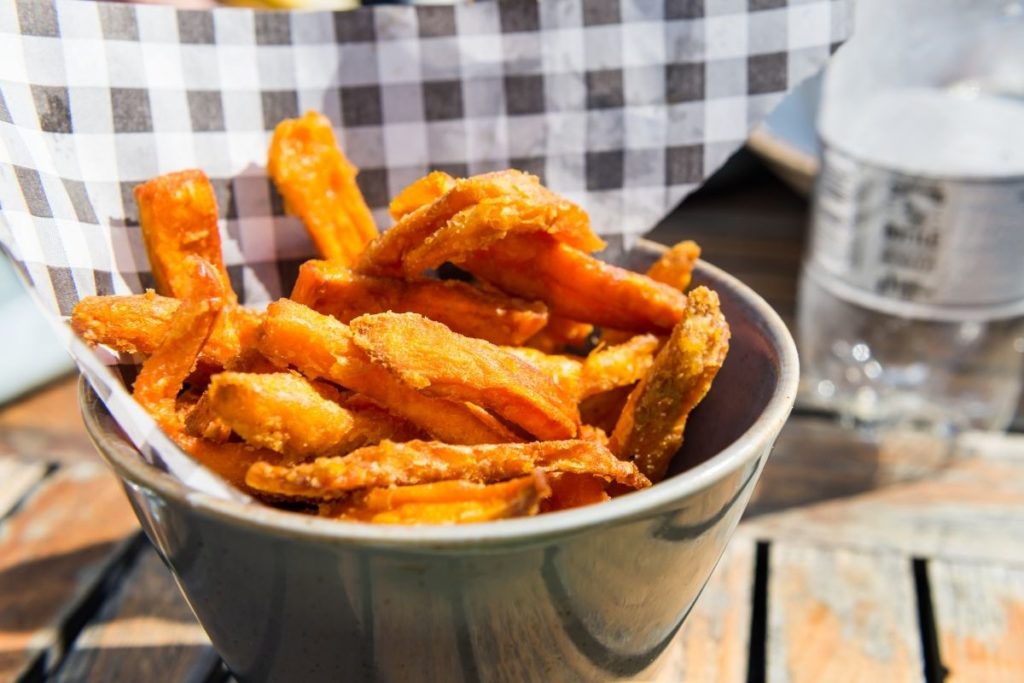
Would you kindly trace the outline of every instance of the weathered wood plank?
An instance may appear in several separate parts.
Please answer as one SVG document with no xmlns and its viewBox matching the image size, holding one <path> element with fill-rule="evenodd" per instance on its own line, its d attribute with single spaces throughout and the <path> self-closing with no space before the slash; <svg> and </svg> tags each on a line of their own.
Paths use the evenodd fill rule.
<svg viewBox="0 0 1024 683">
<path fill-rule="evenodd" d="M 82 630 L 60 668 L 56 680 L 70 683 L 132 681 L 206 681 L 219 666 L 219 658 L 180 593 L 172 577 L 153 548 L 147 544 L 115 593 L 106 600 L 101 610 Z"/>
<path fill-rule="evenodd" d="M 48 468 L 45 463 L 12 457 L 0 456 L 0 520 L 45 476 Z"/>
<path fill-rule="evenodd" d="M 914 437 L 888 437 L 877 443 L 856 441 L 852 435 L 825 419 L 795 418 L 787 424 L 762 477 L 740 534 L 765 539 L 793 540 L 868 550 L 886 548 L 921 557 L 969 558 L 1024 565 L 1024 456 L 1024 438 L 965 434 L 953 446 L 952 451 L 933 440 Z"/>
<path fill-rule="evenodd" d="M 867 683 L 916 681 L 923 680 L 923 665 L 910 560 L 894 554 L 869 554 L 786 543 L 775 543 L 769 548 L 767 678 L 772 683 L 819 683 L 823 681 L 842 681 L 846 683 Z"/>
<path fill-rule="evenodd" d="M 658 672 L 658 681 L 664 683 L 739 683 L 747 679 L 751 612 L 756 550 L 754 542 L 736 538 L 730 545 L 675 640 L 667 652 Z"/>
<path fill-rule="evenodd" d="M 947 683 L 1016 683 L 1024 680 L 1024 570 L 988 564 L 965 562 L 932 561 L 927 566 L 941 659 L 948 672 Z"/>
<path fill-rule="evenodd" d="M 22 507 L 0 526 L 0 681 L 14 678 L 32 666 L 42 656 L 52 663 L 59 652 L 62 626 L 100 582 L 104 573 L 118 560 L 126 539 L 138 529 L 135 518 L 114 476 L 103 465 L 85 462 L 60 469 L 26 500 Z"/>
<path fill-rule="evenodd" d="M 81 420 L 77 399 L 77 376 L 72 376 L 42 389 L 0 410 L 0 455 L 10 455 L 49 462 L 76 462 L 84 460 L 99 462 L 100 458 L 90 441 Z"/>
</svg>

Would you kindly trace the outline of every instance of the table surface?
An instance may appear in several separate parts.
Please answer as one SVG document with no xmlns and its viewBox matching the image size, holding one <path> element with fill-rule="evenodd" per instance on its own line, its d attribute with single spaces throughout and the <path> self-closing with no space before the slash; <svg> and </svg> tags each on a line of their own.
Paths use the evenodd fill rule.
<svg viewBox="0 0 1024 683">
<path fill-rule="evenodd" d="M 681 682 L 963 681 L 1024 681 L 1024 436 L 967 433 L 950 445 L 908 436 L 861 441 L 824 416 L 798 411 L 784 429 L 733 542 L 666 657 L 657 680 Z M 53 679 L 64 681 L 220 681 L 231 680 L 156 554 L 142 536 L 125 496 L 90 444 L 78 416 L 74 378 L 68 378 L 0 410 L 0 681 Z M 729 189 L 696 197 L 655 231 L 654 237 L 669 242 L 685 234 L 701 241 L 708 259 L 736 273 L 764 294 L 787 317 L 791 317 L 806 205 L 757 169 Z"/>
</svg>

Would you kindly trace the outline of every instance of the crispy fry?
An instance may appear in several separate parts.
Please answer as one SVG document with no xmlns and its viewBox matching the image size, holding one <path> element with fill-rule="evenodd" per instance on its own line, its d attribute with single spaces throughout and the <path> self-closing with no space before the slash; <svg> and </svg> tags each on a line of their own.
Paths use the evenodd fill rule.
<svg viewBox="0 0 1024 683">
<path fill-rule="evenodd" d="M 476 276 L 513 295 L 544 301 L 554 314 L 599 325 L 639 332 L 656 332 L 669 330 L 682 318 L 687 298 L 679 291 L 639 274 L 604 263 L 581 251 L 543 234 L 511 234 L 494 245 L 471 255 L 461 266 Z"/>
<path fill-rule="evenodd" d="M 184 424 L 185 432 L 192 436 L 205 439 L 218 444 L 227 442 L 231 435 L 232 429 L 224 420 L 220 419 L 212 409 L 210 400 L 209 391 L 203 393 L 193 407 L 185 413 Z"/>
<path fill-rule="evenodd" d="M 547 233 L 559 241 L 586 251 L 603 248 L 604 244 L 591 230 L 586 214 L 575 204 L 553 195 L 549 200 L 528 202 L 517 199 L 499 198 L 487 199 L 456 214 L 442 227 L 425 239 L 423 243 L 408 251 L 403 258 L 403 269 L 406 277 L 414 277 L 447 261 L 458 261 L 474 251 L 488 247 L 511 233 L 523 233 L 540 232 Z"/>
<path fill-rule="evenodd" d="M 414 182 L 402 190 L 398 195 L 394 197 L 389 205 L 389 214 L 397 221 L 417 209 L 438 199 L 455 186 L 456 179 L 443 171 L 434 171 Z"/>
<path fill-rule="evenodd" d="M 438 199 L 407 214 L 392 227 L 369 244 L 359 260 L 358 270 L 367 274 L 399 276 L 403 273 L 402 261 L 406 253 L 422 244 L 427 238 L 442 228 L 458 213 L 485 200 L 499 198 L 509 201 L 519 201 L 534 204 L 541 204 L 566 201 L 540 185 L 536 177 L 514 170 L 506 170 L 458 180 L 452 188 Z M 603 242 L 590 232 L 585 242 L 587 250 L 597 250 L 605 247 Z M 581 211 L 580 218 L 586 218 Z"/>
<path fill-rule="evenodd" d="M 377 236 L 377 230 L 370 211 L 356 182 L 357 169 L 344 155 L 337 143 L 329 120 L 320 113 L 307 112 L 302 118 L 283 120 L 275 129 L 268 155 L 268 171 L 280 193 L 285 199 L 287 208 L 301 218 L 321 255 L 328 260 L 338 260 L 349 265 L 354 264 L 366 245 Z"/>
<path fill-rule="evenodd" d="M 580 359 L 565 355 L 545 353 L 532 347 L 504 346 L 503 350 L 516 356 L 533 365 L 563 390 L 568 396 L 575 397 L 579 395 L 582 364 Z"/>
<path fill-rule="evenodd" d="M 633 385 L 644 377 L 653 364 L 656 351 L 660 345 L 660 340 L 655 335 L 638 335 L 624 343 L 613 346 L 600 347 L 591 352 L 583 362 L 580 377 L 579 396 L 581 400 L 617 387 Z"/>
<path fill-rule="evenodd" d="M 333 318 L 318 313 L 297 303 L 282 298 L 268 307 L 258 348 L 267 358 L 281 366 L 293 366 L 309 378 L 323 378 L 364 394 L 397 415 L 417 425 L 436 438 L 452 443 L 476 444 L 515 441 L 519 438 L 495 420 L 486 422 L 459 402 L 426 396 L 407 386 L 385 369 L 371 362 L 369 358 L 353 341 L 349 328 Z"/>
<path fill-rule="evenodd" d="M 408 385 L 427 395 L 476 403 L 491 410 L 541 439 L 566 439 L 576 435 L 580 421 L 574 400 L 534 366 L 488 342 L 456 334 L 440 323 L 412 313 L 383 313 L 355 318 L 350 325 L 354 342 L 376 363 L 384 366 Z"/>
<path fill-rule="evenodd" d="M 211 412 L 250 444 L 283 454 L 289 462 L 301 461 L 309 457 L 342 455 L 360 447 L 385 439 L 404 441 L 418 435 L 418 431 L 400 420 L 374 412 L 353 412 L 324 397 L 307 379 L 293 373 L 256 374 L 225 372 L 213 377 L 207 393 Z"/>
<path fill-rule="evenodd" d="M 471 523 L 538 514 L 541 501 L 552 494 L 543 470 L 537 469 L 531 475 L 495 484 L 481 484 L 458 480 L 400 487 L 378 488 L 354 494 L 351 498 L 338 502 L 320 504 L 320 516 L 367 521 L 377 523 L 432 524 Z"/>
<path fill-rule="evenodd" d="M 612 433 L 625 405 L 627 400 L 635 385 L 629 385 L 594 395 L 580 402 L 579 407 L 581 415 L 581 419 L 585 426 L 591 426 L 598 428 L 607 433 Z"/>
<path fill-rule="evenodd" d="M 149 292 L 141 295 L 85 297 L 73 308 L 71 322 L 73 330 L 90 344 L 104 344 L 120 352 L 152 354 L 160 344 L 172 319 L 181 304 L 179 300 Z M 252 345 L 258 333 L 262 317 L 262 313 L 236 305 L 225 305 L 201 351 L 200 361 L 223 368 L 244 348 Z"/>
<path fill-rule="evenodd" d="M 671 459 L 682 443 L 683 433 L 688 415 L 707 393 L 727 354 L 730 333 L 728 325 L 720 312 L 718 295 L 704 287 L 698 287 L 690 293 L 685 318 L 674 330 L 664 348 L 660 351 L 648 373 L 631 394 L 612 434 L 609 448 L 620 457 L 632 459 L 654 483 L 663 479 Z"/>
<path fill-rule="evenodd" d="M 459 446 L 436 442 L 414 441 L 398 444 L 387 441 L 360 449 L 340 458 L 320 458 L 311 463 L 282 467 L 260 462 L 250 468 L 245 480 L 252 488 L 268 494 L 314 500 L 329 500 L 341 497 L 351 491 L 364 488 L 420 484 L 456 479 L 480 483 L 492 483 L 526 475 L 539 468 L 554 472 L 588 473 L 638 489 L 650 485 L 633 463 L 617 459 L 611 452 L 596 443 L 579 440 L 567 440 L 512 444 Z"/>
<path fill-rule="evenodd" d="M 183 258 L 181 272 L 187 275 L 191 281 L 189 293 L 176 311 L 160 344 L 142 366 L 133 388 L 133 396 L 154 418 L 163 429 L 172 435 L 180 432 L 182 426 L 176 410 L 176 400 L 186 379 L 196 366 L 199 352 L 211 331 L 224 303 L 224 289 L 214 267 L 196 255 Z"/>
<path fill-rule="evenodd" d="M 525 342 L 526 345 L 550 354 L 562 353 L 569 347 L 585 347 L 589 342 L 595 327 L 589 323 L 580 322 L 556 315 L 549 315 L 547 324 L 531 338 Z"/>
<path fill-rule="evenodd" d="M 444 324 L 458 333 L 487 340 L 496 344 L 518 345 L 535 334 L 547 321 L 546 305 L 538 302 L 529 302 L 494 291 L 487 291 L 460 281 L 421 280 L 409 282 L 397 279 L 360 274 L 337 263 L 314 260 L 302 264 L 291 298 L 322 313 L 331 315 L 345 323 L 362 314 L 390 311 L 418 313 Z"/>
<path fill-rule="evenodd" d="M 701 250 L 695 242 L 687 240 L 678 243 L 665 252 L 650 268 L 647 272 L 648 276 L 657 281 L 673 287 L 684 292 L 690 283 L 693 269 L 700 256 Z"/>
<path fill-rule="evenodd" d="M 543 512 L 549 512 L 574 508 L 607 501 L 610 497 L 607 492 L 608 484 L 605 480 L 599 477 L 587 474 L 567 473 L 552 473 L 549 478 L 551 497 L 542 503 Z"/>
<path fill-rule="evenodd" d="M 158 293 L 180 299 L 187 297 L 193 288 L 190 271 L 183 261 L 190 255 L 201 257 L 208 263 L 220 279 L 226 304 L 234 304 L 236 300 L 223 260 L 217 219 L 218 213 L 214 190 L 205 173 L 200 170 L 188 170 L 159 176 L 135 187 L 133 192 L 138 205 L 141 231 Z"/>
</svg>

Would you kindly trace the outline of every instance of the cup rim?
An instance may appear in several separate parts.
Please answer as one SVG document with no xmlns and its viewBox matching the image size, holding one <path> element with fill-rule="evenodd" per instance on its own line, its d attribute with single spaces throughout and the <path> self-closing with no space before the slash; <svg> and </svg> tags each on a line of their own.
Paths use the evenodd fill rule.
<svg viewBox="0 0 1024 683">
<path fill-rule="evenodd" d="M 146 462 L 121 431 L 109 427 L 114 424 L 101 400 L 83 376 L 79 386 L 79 402 L 85 427 L 97 450 L 122 480 L 154 491 L 181 504 L 233 524 L 266 533 L 331 542 L 436 551 L 526 544 L 569 535 L 599 526 L 624 523 L 651 516 L 666 507 L 716 483 L 759 455 L 764 445 L 778 434 L 794 406 L 799 378 L 799 363 L 795 342 L 780 316 L 755 292 L 732 275 L 702 260 L 697 263 L 697 271 L 712 275 L 748 306 L 757 316 L 779 355 L 779 379 L 763 411 L 744 433 L 725 448 L 698 465 L 643 490 L 632 492 L 604 503 L 526 518 L 447 526 L 378 525 L 329 519 L 281 510 L 253 501 L 231 501 L 188 488 L 175 478 Z M 664 252 L 664 245 L 640 238 L 638 248 Z"/>
</svg>

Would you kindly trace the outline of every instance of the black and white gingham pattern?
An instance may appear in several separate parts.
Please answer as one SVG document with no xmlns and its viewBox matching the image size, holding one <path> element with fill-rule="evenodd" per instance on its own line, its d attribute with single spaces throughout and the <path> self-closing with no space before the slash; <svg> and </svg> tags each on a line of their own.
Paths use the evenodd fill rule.
<svg viewBox="0 0 1024 683">
<path fill-rule="evenodd" d="M 284 293 L 312 246 L 296 219 L 287 216 L 263 169 L 270 132 L 278 121 L 317 108 L 335 122 L 347 153 L 360 168 L 359 183 L 382 226 L 388 198 L 431 168 L 462 176 L 510 166 L 529 170 L 588 210 L 599 233 L 629 237 L 643 233 L 725 161 L 788 89 L 816 71 L 849 28 L 844 0 L 521 0 L 454 6 L 378 7 L 338 13 L 267 13 L 235 9 L 205 11 L 60 0 L 17 0 L 0 4 L 0 242 L 19 266 L 57 325 L 81 296 L 140 291 L 151 283 L 131 192 L 132 185 L 160 173 L 199 166 L 214 180 L 221 208 L 224 252 L 233 283 L 243 301 L 259 304 Z M 165 448 L 153 448 L 155 428 L 132 405 L 121 384 L 96 355 L 71 341 L 66 329 L 61 331 L 78 361 L 138 445 L 185 479 Z"/>
</svg>

